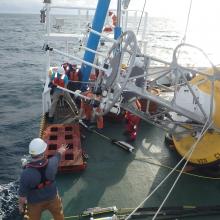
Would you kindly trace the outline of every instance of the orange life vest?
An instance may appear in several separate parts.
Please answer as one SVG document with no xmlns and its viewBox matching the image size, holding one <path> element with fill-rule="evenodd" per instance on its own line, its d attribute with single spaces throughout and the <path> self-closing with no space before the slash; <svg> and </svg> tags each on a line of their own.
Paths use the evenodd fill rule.
<svg viewBox="0 0 220 220">
<path fill-rule="evenodd" d="M 61 87 L 64 87 L 65 86 L 64 82 L 65 74 L 63 74 L 58 77 L 58 73 L 56 72 L 53 80 L 53 84 L 57 85 Z"/>
<path fill-rule="evenodd" d="M 70 80 L 75 81 L 79 81 L 79 76 L 78 71 L 74 70 L 70 72 Z"/>
</svg>

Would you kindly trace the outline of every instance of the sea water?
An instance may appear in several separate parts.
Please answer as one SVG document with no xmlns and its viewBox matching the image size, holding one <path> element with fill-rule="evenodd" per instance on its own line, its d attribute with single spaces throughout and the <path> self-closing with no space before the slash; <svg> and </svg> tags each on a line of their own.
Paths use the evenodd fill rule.
<svg viewBox="0 0 220 220">
<path fill-rule="evenodd" d="M 43 44 L 43 28 L 41 24 L 39 15 L 5 14 L 0 14 L 0 107 L 0 198 L 0 219 L 19 219 L 17 204 L 18 179 L 22 170 L 21 165 L 21 157 L 28 152 L 28 145 L 32 138 L 38 137 L 39 129 L 39 122 L 42 110 L 41 99 L 41 95 L 43 88 L 43 84 L 41 80 L 44 70 L 45 60 L 44 51 L 42 50 Z M 172 60 L 172 52 L 176 45 L 181 42 L 183 35 L 183 29 L 176 25 L 175 21 L 169 19 L 157 18 L 149 18 L 147 51 L 153 56 L 168 60 Z M 212 55 L 212 52 L 208 52 Z"/>
<path fill-rule="evenodd" d="M 9 14 L 11 15 L 0 14 L 0 79 L 1 77 L 0 86 L 0 168 L 0 216 L 5 216 L 4 219 L 15 219 L 16 213 L 15 209 L 17 201 L 18 178 L 21 171 L 21 165 L 20 161 L 22 156 L 27 153 L 28 144 L 31 139 L 38 136 L 39 128 L 39 120 L 41 112 L 41 94 L 43 87 L 40 78 L 43 68 L 44 61 L 42 47 L 43 43 L 42 36 L 42 28 L 40 24 L 38 15 L 21 15 Z"/>
</svg>

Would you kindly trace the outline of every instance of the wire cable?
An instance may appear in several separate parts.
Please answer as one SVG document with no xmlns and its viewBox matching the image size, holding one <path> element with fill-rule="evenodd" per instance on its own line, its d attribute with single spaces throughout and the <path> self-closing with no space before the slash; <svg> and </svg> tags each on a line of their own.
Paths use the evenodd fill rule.
<svg viewBox="0 0 220 220">
<path fill-rule="evenodd" d="M 190 0 L 190 4 L 188 12 L 187 20 L 184 33 L 183 38 L 182 37 L 181 43 L 184 43 L 186 40 L 186 36 L 188 28 L 190 16 L 192 5 L 192 0 Z"/>
<path fill-rule="evenodd" d="M 207 131 L 211 126 L 214 123 L 212 122 L 209 123 L 209 119 L 208 119 L 205 124 L 197 140 L 196 141 L 190 149 L 189 151 L 189 155 L 181 170 L 181 171 L 177 177 L 169 191 L 161 204 L 159 208 L 153 217 L 152 220 L 156 220 L 155 219 L 163 206 L 166 201 L 174 188 L 182 173 L 187 164 L 195 149 L 197 145 Z M 188 155 L 188 152 L 187 153 Z"/>
<path fill-rule="evenodd" d="M 192 148 L 182 157 L 182 158 L 176 165 L 168 175 L 163 179 L 151 193 L 136 207 L 133 212 L 131 212 L 127 218 L 124 220 L 126 220 L 130 219 L 133 214 L 149 199 L 158 189 L 168 178 L 177 168 L 182 162 L 190 153 Z"/>
<path fill-rule="evenodd" d="M 158 161 L 156 162 L 155 162 L 147 160 L 145 159 L 147 158 L 135 158 L 134 160 L 142 162 L 144 162 L 157 166 L 171 170 L 173 169 L 173 168 L 167 165 L 161 163 Z M 190 176 L 202 179 L 216 180 L 220 180 L 220 177 L 212 177 L 201 175 L 191 173 L 183 171 L 182 174 L 189 176 Z M 179 172 L 178 173 L 182 171 L 178 169 L 175 169 L 175 172 Z M 155 158 L 148 158 L 153 160 Z M 158 162 L 159 162 L 158 164 L 157 162 Z"/>
<path fill-rule="evenodd" d="M 146 4 L 146 0 L 145 0 L 142 12 L 141 11 L 141 16 L 139 22 L 137 30 L 136 35 L 138 35 L 141 23 L 143 16 L 143 15 L 145 8 Z"/>
</svg>

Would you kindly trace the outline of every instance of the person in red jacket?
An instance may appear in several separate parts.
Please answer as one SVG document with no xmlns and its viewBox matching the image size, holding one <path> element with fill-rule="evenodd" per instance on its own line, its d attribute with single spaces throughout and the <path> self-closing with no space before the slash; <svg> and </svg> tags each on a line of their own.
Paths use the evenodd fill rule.
<svg viewBox="0 0 220 220">
<path fill-rule="evenodd" d="M 125 130 L 126 129 L 124 133 L 129 135 L 129 140 L 127 141 L 135 141 L 137 136 L 137 130 L 139 126 L 140 120 L 141 119 L 137 116 L 128 111 L 127 110 L 125 116 L 126 122 L 126 126 Z M 141 106 L 139 101 L 137 100 L 135 100 L 133 104 L 135 108 L 140 109 L 141 109 Z"/>
</svg>

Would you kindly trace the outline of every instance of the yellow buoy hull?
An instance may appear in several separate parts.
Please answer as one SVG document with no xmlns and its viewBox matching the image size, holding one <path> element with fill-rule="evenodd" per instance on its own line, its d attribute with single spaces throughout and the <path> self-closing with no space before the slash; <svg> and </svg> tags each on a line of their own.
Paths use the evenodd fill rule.
<svg viewBox="0 0 220 220">
<path fill-rule="evenodd" d="M 193 163 L 194 164 L 205 165 L 212 164 L 218 161 L 220 161 L 220 133 L 215 131 L 216 132 L 208 132 L 205 134 L 197 145 L 191 157 L 190 156 L 189 162 Z M 212 116 L 213 124 L 216 128 L 220 128 L 220 81 L 216 80 L 214 84 L 214 105 L 213 112 Z M 187 153 L 196 141 L 197 139 L 191 135 L 189 135 L 179 139 L 173 138 L 174 143 L 175 147 L 180 155 L 183 156 Z M 211 95 L 211 87 L 212 89 L 211 82 L 207 80 L 203 82 L 205 83 L 198 84 L 198 89 L 210 95 Z M 196 84 L 206 79 L 205 76 L 196 76 L 191 82 L 191 84 Z"/>
</svg>

